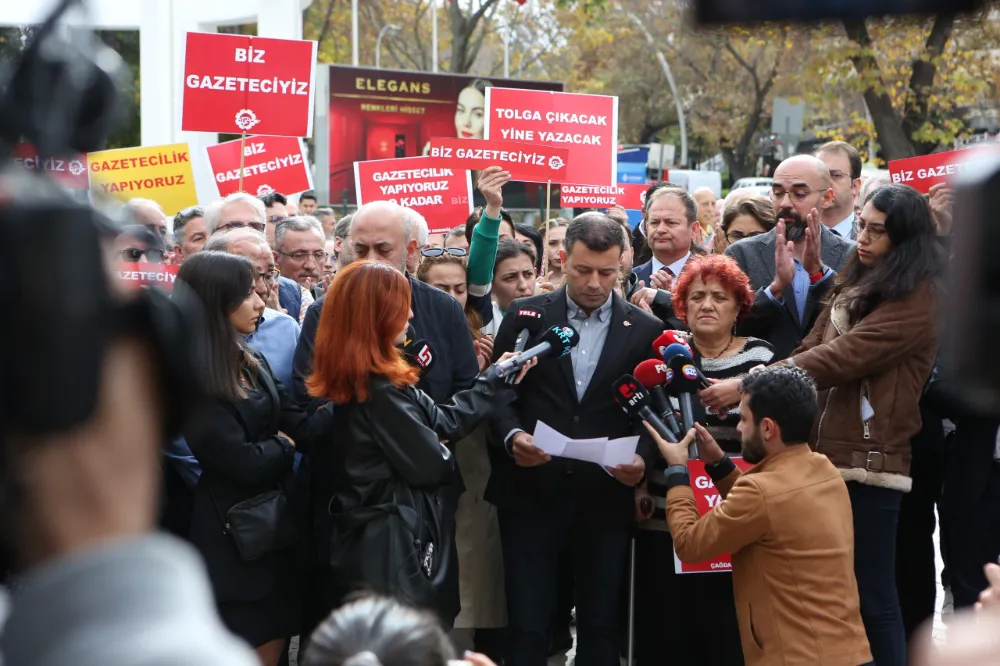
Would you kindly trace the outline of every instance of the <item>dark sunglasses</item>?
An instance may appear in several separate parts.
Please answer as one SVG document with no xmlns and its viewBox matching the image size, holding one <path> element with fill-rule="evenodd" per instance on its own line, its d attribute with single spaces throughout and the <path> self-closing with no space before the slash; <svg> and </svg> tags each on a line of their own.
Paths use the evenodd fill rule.
<svg viewBox="0 0 1000 666">
<path fill-rule="evenodd" d="M 165 253 L 163 250 L 155 249 L 147 249 L 145 250 L 133 248 L 128 248 L 120 252 L 122 258 L 129 262 L 138 262 L 144 254 L 148 263 L 162 263 Z"/>
<path fill-rule="evenodd" d="M 459 257 L 467 256 L 468 252 L 462 248 L 438 248 L 425 248 L 420 250 L 423 257 L 438 257 L 446 253 L 452 256 Z"/>
</svg>

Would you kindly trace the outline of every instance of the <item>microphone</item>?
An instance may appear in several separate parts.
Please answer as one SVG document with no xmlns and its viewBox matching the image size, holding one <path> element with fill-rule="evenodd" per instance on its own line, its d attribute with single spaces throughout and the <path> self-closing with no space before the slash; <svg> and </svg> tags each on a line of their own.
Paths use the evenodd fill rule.
<svg viewBox="0 0 1000 666">
<path fill-rule="evenodd" d="M 652 344 L 654 354 L 667 360 L 670 358 L 665 356 L 664 350 L 672 344 L 676 344 L 685 348 L 689 355 L 693 355 L 691 348 L 685 338 L 678 336 L 676 332 L 671 330 L 665 330 Z"/>
<path fill-rule="evenodd" d="M 579 334 L 572 328 L 568 326 L 554 326 L 545 331 L 539 338 L 540 342 L 534 346 L 494 366 L 497 374 L 501 378 L 514 375 L 532 358 L 557 358 L 567 355 L 579 342 Z"/>
<path fill-rule="evenodd" d="M 667 365 L 673 374 L 667 390 L 672 395 L 678 397 L 681 409 L 681 413 L 684 432 L 688 432 L 694 425 L 692 394 L 696 393 L 699 389 L 698 373 L 691 359 L 680 356 L 674 356 Z M 697 456 L 696 442 L 692 442 L 689 451 L 689 456 L 693 457 Z"/>
<path fill-rule="evenodd" d="M 406 339 L 404 343 L 404 347 L 411 345 L 416 337 L 416 332 L 414 326 L 409 322 L 406 335 Z"/>
<path fill-rule="evenodd" d="M 533 306 L 526 305 L 519 308 L 516 313 L 514 323 L 515 329 L 519 331 L 513 351 L 516 353 L 520 353 L 524 351 L 531 338 L 540 334 L 544 330 L 545 312 L 540 308 Z"/>
<path fill-rule="evenodd" d="M 637 416 L 650 424 L 657 433 L 668 442 L 677 442 L 678 440 L 651 407 L 651 400 L 649 392 L 634 376 L 625 374 L 612 385 L 613 396 L 619 406 L 631 416 Z"/>
<path fill-rule="evenodd" d="M 421 339 L 417 341 L 410 340 L 403 346 L 403 353 L 410 365 L 426 372 L 434 363 L 435 356 L 432 348 L 426 340 Z"/>
<path fill-rule="evenodd" d="M 679 425 L 664 391 L 664 385 L 668 382 L 672 372 L 663 360 L 647 359 L 639 364 L 634 371 L 634 375 L 650 392 L 655 408 L 670 429 L 678 438 L 682 437 Z"/>
<path fill-rule="evenodd" d="M 712 384 L 702 372 L 694 363 L 692 353 L 689 347 L 678 343 L 673 343 L 662 349 L 662 356 L 665 362 L 669 364 L 672 359 L 679 356 L 688 360 L 697 373 L 696 377 L 702 388 L 708 388 Z"/>
</svg>

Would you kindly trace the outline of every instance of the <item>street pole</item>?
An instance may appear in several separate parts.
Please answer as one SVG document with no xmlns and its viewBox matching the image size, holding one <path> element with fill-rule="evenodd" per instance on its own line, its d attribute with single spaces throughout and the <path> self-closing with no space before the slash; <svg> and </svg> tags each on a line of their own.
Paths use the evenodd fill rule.
<svg viewBox="0 0 1000 666">
<path fill-rule="evenodd" d="M 656 45 L 654 38 L 639 18 L 633 13 L 622 8 L 625 13 L 642 32 L 651 48 L 656 52 L 657 58 L 666 77 L 674 99 L 679 122 L 681 145 L 681 153 L 680 162 L 686 169 L 688 156 L 686 121 L 681 100 L 669 65 L 663 53 Z"/>
<path fill-rule="evenodd" d="M 505 23 L 503 49 L 503 78 L 508 79 L 510 78 L 509 63 L 510 39 L 510 1 L 505 2 Z"/>
<path fill-rule="evenodd" d="M 438 72 L 438 0 L 431 0 L 432 6 L 432 10 L 431 14 L 432 18 L 432 72 Z"/>
<path fill-rule="evenodd" d="M 359 17 L 358 0 L 352 0 L 352 63 L 356 68 L 359 64 Z"/>
<path fill-rule="evenodd" d="M 392 24 L 387 24 L 381 28 L 377 37 L 375 59 L 375 68 L 380 70 L 380 58 L 381 44 L 384 36 L 387 32 L 392 31 L 398 32 L 400 30 L 399 26 Z"/>
</svg>

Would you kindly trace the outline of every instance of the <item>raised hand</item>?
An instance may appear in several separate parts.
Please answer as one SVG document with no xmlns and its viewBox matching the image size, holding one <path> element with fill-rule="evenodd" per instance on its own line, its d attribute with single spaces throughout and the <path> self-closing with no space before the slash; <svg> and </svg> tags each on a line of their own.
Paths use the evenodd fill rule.
<svg viewBox="0 0 1000 666">
<path fill-rule="evenodd" d="M 794 243 L 786 240 L 784 223 L 779 221 L 776 226 L 775 257 L 775 277 L 770 286 L 771 293 L 776 298 L 781 298 L 784 292 L 791 284 L 795 276 L 794 253 Z"/>
<path fill-rule="evenodd" d="M 820 214 L 815 208 L 807 216 L 807 226 L 805 238 L 805 250 L 802 261 L 803 267 L 810 276 L 822 271 L 821 244 L 821 229 Z"/>
<path fill-rule="evenodd" d="M 485 211 L 486 215 L 495 219 L 500 217 L 503 201 L 502 188 L 511 178 L 511 174 L 498 166 L 492 166 L 486 168 L 479 176 L 477 187 L 486 200 L 487 205 Z"/>
</svg>

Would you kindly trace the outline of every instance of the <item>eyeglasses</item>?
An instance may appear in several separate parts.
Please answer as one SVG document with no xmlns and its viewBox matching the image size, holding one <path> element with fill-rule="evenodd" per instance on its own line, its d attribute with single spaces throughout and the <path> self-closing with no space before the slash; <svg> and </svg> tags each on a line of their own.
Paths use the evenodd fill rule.
<svg viewBox="0 0 1000 666">
<path fill-rule="evenodd" d="M 788 191 L 773 189 L 771 192 L 771 197 L 774 203 L 780 203 L 787 194 L 794 201 L 799 202 L 803 202 L 815 191 L 809 190 L 796 190 Z"/>
<path fill-rule="evenodd" d="M 758 236 L 767 232 L 761 231 L 753 231 L 745 234 L 739 231 L 729 231 L 725 236 L 730 243 L 734 243 L 744 239 Z"/>
<path fill-rule="evenodd" d="M 830 176 L 833 180 L 838 181 L 850 175 L 840 170 L 834 169 L 829 170 Z"/>
<path fill-rule="evenodd" d="M 255 273 L 255 279 L 262 279 L 266 284 L 271 285 L 275 283 L 278 279 L 280 275 L 280 271 L 276 268 L 275 268 L 263 273 Z"/>
<path fill-rule="evenodd" d="M 287 219 L 283 216 L 277 215 L 273 215 L 268 218 L 268 221 L 274 224 L 277 224 L 281 222 L 285 219 Z"/>
<path fill-rule="evenodd" d="M 164 250 L 154 249 L 146 249 L 128 248 L 121 251 L 120 255 L 125 260 L 129 262 L 137 262 L 145 255 L 147 263 L 162 263 L 165 255 Z"/>
<path fill-rule="evenodd" d="M 262 233 L 265 231 L 266 226 L 264 223 L 257 221 L 243 222 L 245 221 L 230 221 L 218 227 L 218 230 L 224 230 L 239 229 L 248 227 Z"/>
<path fill-rule="evenodd" d="M 325 263 L 327 256 L 326 251 L 322 250 L 311 252 L 302 250 L 292 253 L 288 253 L 277 251 L 280 255 L 288 257 L 295 262 L 300 263 L 305 262 L 310 257 L 311 257 L 320 264 Z"/>
<path fill-rule="evenodd" d="M 467 256 L 468 253 L 466 249 L 460 248 L 425 248 L 420 250 L 423 257 L 439 257 L 446 253 L 455 257 L 462 257 Z"/>
<path fill-rule="evenodd" d="M 880 224 L 878 225 L 872 224 L 859 219 L 856 224 L 856 234 L 859 238 L 863 232 L 867 232 L 868 240 L 877 241 L 883 236 L 886 231 L 885 226 Z"/>
</svg>

